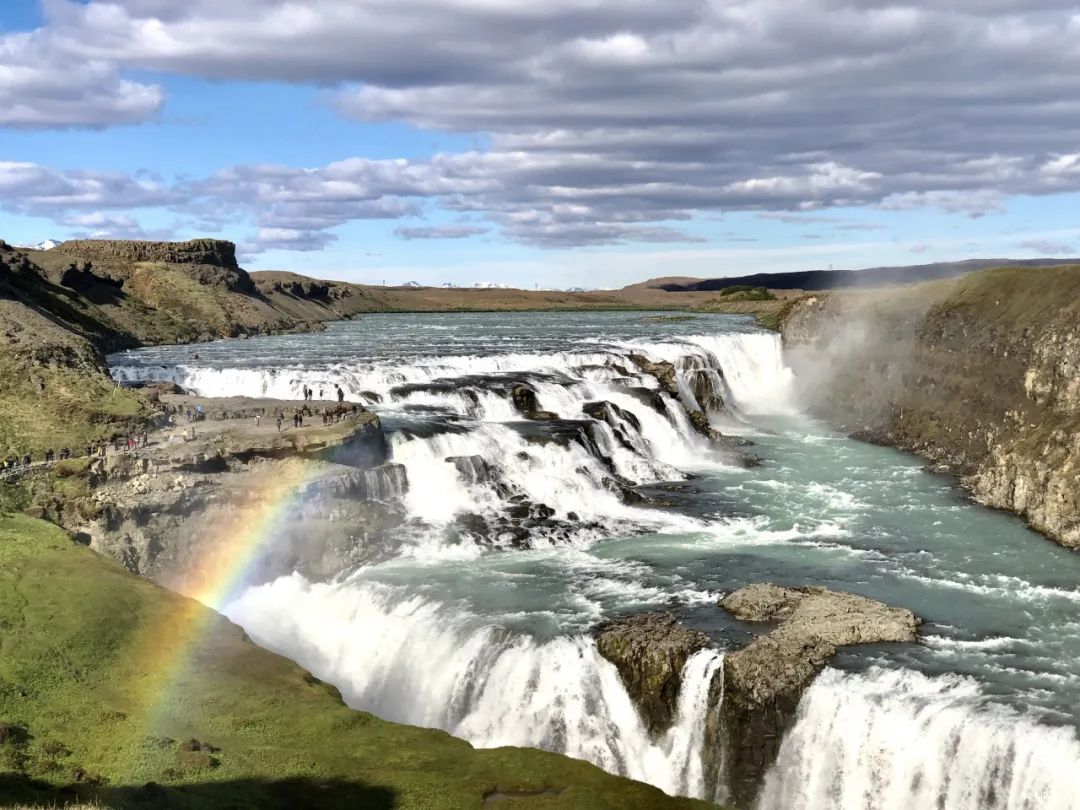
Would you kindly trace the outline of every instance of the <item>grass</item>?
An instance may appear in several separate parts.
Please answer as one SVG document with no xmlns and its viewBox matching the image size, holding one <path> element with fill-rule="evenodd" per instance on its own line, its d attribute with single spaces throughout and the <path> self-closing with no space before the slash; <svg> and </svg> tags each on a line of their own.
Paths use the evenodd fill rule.
<svg viewBox="0 0 1080 810">
<path fill-rule="evenodd" d="M 88 443 L 126 429 L 135 430 L 141 422 L 142 403 L 134 392 L 118 387 L 103 373 L 78 367 L 29 363 L 0 345 L 0 455 L 32 453 L 39 461 L 41 452 L 50 447 L 58 451 L 66 445 L 78 453 Z"/>
<path fill-rule="evenodd" d="M 777 300 L 776 295 L 764 287 L 753 287 L 745 285 L 735 285 L 722 290 L 718 293 L 722 297 L 732 301 L 773 301 Z"/>
<path fill-rule="evenodd" d="M 52 525 L 22 515 L 0 518 L 0 803 L 47 804 L 94 800 L 109 807 L 200 808 L 318 807 L 323 808 L 480 808 L 494 791 L 507 797 L 491 804 L 500 808 L 686 808 L 707 806 L 690 800 L 669 798 L 654 788 L 607 774 L 591 765 L 554 754 L 523 749 L 478 750 L 441 732 L 392 724 L 343 706 L 336 691 L 285 659 L 255 647 L 237 627 L 198 604 L 127 573 L 116 564 L 76 544 Z M 183 654 L 185 633 L 192 627 L 203 627 L 188 655 Z"/>
</svg>

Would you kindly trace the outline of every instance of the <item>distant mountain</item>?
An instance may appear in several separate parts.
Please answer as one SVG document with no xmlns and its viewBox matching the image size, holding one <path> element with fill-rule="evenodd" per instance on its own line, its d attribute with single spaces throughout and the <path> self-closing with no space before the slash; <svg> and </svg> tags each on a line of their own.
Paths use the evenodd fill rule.
<svg viewBox="0 0 1080 810">
<path fill-rule="evenodd" d="M 777 273 L 759 273 L 750 275 L 700 280 L 682 280 L 658 279 L 634 286 L 676 292 L 714 291 L 737 285 L 758 286 L 783 290 L 823 290 L 856 287 L 873 287 L 920 282 L 954 277 L 978 270 L 994 267 L 1035 267 L 1080 264 L 1080 258 L 1066 259 L 977 259 L 909 266 L 878 267 L 859 270 L 846 270 L 828 271 L 818 270 Z"/>
<path fill-rule="evenodd" d="M 63 242 L 51 239 L 47 239 L 34 245 L 25 245 L 19 246 L 23 249 L 39 250 L 43 251 L 50 250 L 60 246 Z"/>
<path fill-rule="evenodd" d="M 476 282 L 466 285 L 462 285 L 451 282 L 444 282 L 441 287 L 447 289 L 515 289 L 510 285 L 498 282 Z"/>
</svg>

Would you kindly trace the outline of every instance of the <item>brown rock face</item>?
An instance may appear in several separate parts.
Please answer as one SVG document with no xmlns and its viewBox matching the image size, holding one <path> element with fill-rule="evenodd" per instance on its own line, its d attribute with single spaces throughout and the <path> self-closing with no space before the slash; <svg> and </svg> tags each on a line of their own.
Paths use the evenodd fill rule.
<svg viewBox="0 0 1080 810">
<path fill-rule="evenodd" d="M 595 637 L 599 652 L 616 666 L 631 698 L 635 701 L 651 734 L 658 735 L 669 729 L 673 721 L 681 684 L 682 670 L 690 657 L 710 644 L 706 634 L 680 627 L 674 616 L 667 614 L 643 614 L 610 621 L 596 628 Z"/>
<path fill-rule="evenodd" d="M 674 396 L 678 396 L 677 370 L 672 363 L 664 361 L 658 362 L 653 362 L 643 355 L 637 354 L 632 354 L 628 357 L 641 371 L 652 376 L 657 379 L 663 389 Z"/>
<path fill-rule="evenodd" d="M 740 808 L 752 806 L 763 777 L 776 758 L 783 735 L 793 719 L 803 690 L 841 646 L 856 644 L 915 641 L 919 619 L 912 612 L 849 593 L 834 592 L 824 588 L 786 588 L 768 584 L 758 584 L 733 592 L 720 603 L 724 608 L 743 621 L 779 623 L 773 631 L 725 657 L 722 731 L 725 775 L 733 803 Z"/>
<path fill-rule="evenodd" d="M 157 262 L 177 264 L 200 264 L 234 269 L 238 267 L 235 252 L 235 244 L 229 241 L 210 239 L 197 239 L 185 242 L 161 242 L 126 240 L 70 240 L 63 243 L 58 250 L 64 253 L 94 260 L 117 260 L 127 262 Z"/>
<path fill-rule="evenodd" d="M 725 405 L 722 395 L 716 389 L 712 375 L 707 370 L 698 370 L 693 373 L 691 381 L 691 390 L 698 404 L 706 411 L 722 411 Z"/>
<path fill-rule="evenodd" d="M 1066 546 L 1080 549 L 1080 298 L 1080 266 L 992 269 L 948 281 L 884 290 L 821 294 L 804 298 L 790 305 L 780 322 L 788 361 L 795 368 L 804 401 L 820 416 L 863 439 L 917 453 L 941 471 L 954 473 L 979 503 L 1020 514 L 1036 530 Z"/>
</svg>

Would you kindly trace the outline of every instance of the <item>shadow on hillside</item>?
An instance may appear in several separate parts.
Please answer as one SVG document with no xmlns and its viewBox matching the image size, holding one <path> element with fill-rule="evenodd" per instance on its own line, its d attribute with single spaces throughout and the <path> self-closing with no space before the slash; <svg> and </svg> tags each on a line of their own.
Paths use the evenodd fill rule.
<svg viewBox="0 0 1080 810">
<path fill-rule="evenodd" d="M 0 774 L 0 808 L 19 804 L 36 804 L 59 808 L 82 801 L 96 801 L 110 810 L 257 810 L 293 810 L 297 808 L 325 808 L 329 810 L 393 810 L 397 805 L 394 791 L 386 787 L 368 785 L 362 782 L 331 779 L 293 778 L 278 780 L 250 779 L 163 785 L 151 782 L 141 786 L 95 786 L 78 782 L 61 788 L 16 774 Z"/>
</svg>

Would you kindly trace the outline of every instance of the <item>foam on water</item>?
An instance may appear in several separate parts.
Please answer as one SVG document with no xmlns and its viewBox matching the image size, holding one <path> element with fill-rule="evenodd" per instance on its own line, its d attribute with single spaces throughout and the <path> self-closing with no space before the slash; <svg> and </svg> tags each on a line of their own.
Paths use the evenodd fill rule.
<svg viewBox="0 0 1080 810">
<path fill-rule="evenodd" d="M 1080 743 L 1072 729 L 1048 726 L 987 704 L 977 684 L 971 679 L 952 677 L 931 678 L 906 670 L 874 670 L 862 676 L 828 670 L 815 681 L 801 701 L 796 727 L 785 738 L 776 764 L 767 779 L 758 810 L 907 810 L 918 807 L 958 810 L 1077 810 L 1080 806 Z"/>
<path fill-rule="evenodd" d="M 1075 731 L 1049 721 L 1076 718 L 1069 698 L 1079 693 L 1075 612 L 1080 595 L 1066 560 L 954 497 L 918 467 L 791 417 L 798 405 L 778 336 L 726 321 L 715 333 L 680 335 L 622 326 L 600 335 L 593 323 L 632 315 L 534 316 L 548 331 L 532 335 L 519 317 L 426 322 L 420 315 L 333 326 L 324 335 L 259 339 L 198 349 L 207 362 L 191 359 L 190 348 L 141 350 L 113 358 L 118 380 L 172 380 L 203 395 L 297 398 L 304 385 L 327 392 L 340 383 L 352 399 L 377 394 L 392 459 L 407 472 L 408 534 L 395 558 L 319 585 L 294 575 L 247 590 L 226 611 L 261 643 L 296 660 L 340 688 L 350 705 L 399 721 L 442 728 L 481 746 L 526 745 L 560 751 L 680 794 L 703 797 L 719 775 L 705 772 L 704 725 L 710 687 L 723 662 L 719 651 L 703 651 L 687 662 L 674 728 L 656 740 L 648 735 L 613 666 L 600 656 L 588 633 L 598 621 L 623 612 L 672 609 L 713 629 L 720 593 L 749 581 L 824 582 L 911 606 L 937 622 L 922 646 L 866 654 L 889 667 L 849 674 L 830 669 L 809 689 L 764 789 L 760 809 L 883 810 L 930 806 L 939 810 L 1078 810 L 1080 756 Z M 463 514 L 496 520 L 510 499 L 549 507 L 570 533 L 530 525 L 531 550 L 499 552 L 451 537 Z M 715 427 L 752 436 L 767 461 L 756 471 L 735 466 L 694 430 L 684 409 L 698 409 L 691 375 L 702 371 L 718 388 L 726 409 L 708 415 Z M 522 419 L 509 392 L 518 383 L 533 387 L 541 408 L 558 414 L 563 435 Z M 620 493 L 633 484 L 691 488 L 665 509 L 627 504 Z M 629 359 L 632 352 L 677 366 L 678 399 L 672 397 Z M 586 417 L 586 405 L 602 400 L 619 407 L 603 422 Z M 1001 705 L 1023 699 L 1041 705 L 1040 715 L 1025 715 Z M 952 668 L 980 677 L 927 676 Z"/>
<path fill-rule="evenodd" d="M 584 759 L 610 771 L 652 783 L 672 793 L 704 797 L 705 783 L 702 753 L 709 687 L 722 662 L 721 654 L 708 650 L 697 653 L 686 663 L 674 726 L 658 740 L 651 739 L 614 666 L 601 657 L 589 637 L 565 636 L 541 641 L 444 605 L 370 582 L 355 581 L 334 585 L 313 585 L 295 575 L 247 592 L 225 611 L 263 646 L 289 655 L 321 678 L 336 684 L 349 705 L 399 722 L 442 728 L 481 747 L 520 746 L 544 748 Z"/>
</svg>

